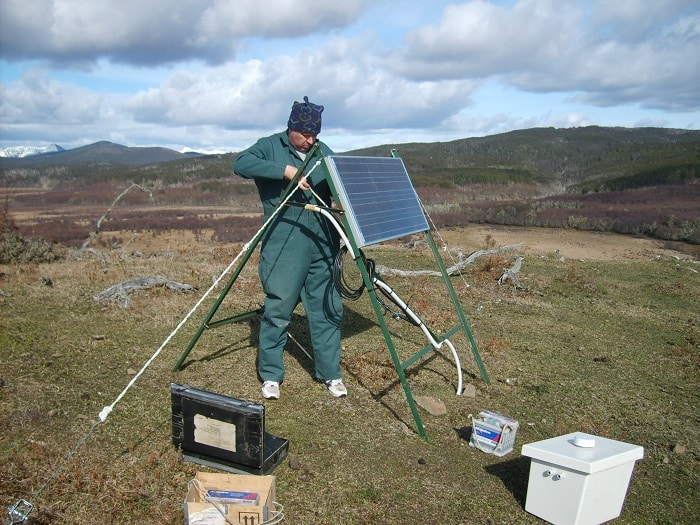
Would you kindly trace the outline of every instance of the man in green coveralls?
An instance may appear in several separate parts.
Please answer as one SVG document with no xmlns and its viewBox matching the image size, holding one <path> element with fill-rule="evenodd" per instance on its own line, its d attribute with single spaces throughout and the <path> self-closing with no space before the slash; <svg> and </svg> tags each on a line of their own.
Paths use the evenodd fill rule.
<svg viewBox="0 0 700 525">
<path fill-rule="evenodd" d="M 334 397 L 343 397 L 348 394 L 341 377 L 340 360 L 341 353 L 340 328 L 342 317 L 342 300 L 333 280 L 333 263 L 339 248 L 339 234 L 323 215 L 292 204 L 283 207 L 262 237 L 258 273 L 265 293 L 264 310 L 259 333 L 258 373 L 262 382 L 262 396 L 267 399 L 278 399 L 285 372 L 283 354 L 292 313 L 300 299 L 303 304 L 309 324 L 314 357 L 316 379 L 324 383 Z M 253 145 L 239 154 L 234 163 L 234 173 L 255 181 L 263 206 L 265 221 L 273 214 L 290 180 L 294 177 L 321 130 L 321 117 L 324 107 L 310 102 L 306 96 L 303 101 L 293 104 L 286 131 L 261 138 Z M 295 203 L 328 205 L 331 201 L 331 192 L 322 170 L 316 169 L 301 181 L 290 199 Z M 334 152 L 321 141 L 308 165 L 307 175 L 317 161 Z"/>
</svg>

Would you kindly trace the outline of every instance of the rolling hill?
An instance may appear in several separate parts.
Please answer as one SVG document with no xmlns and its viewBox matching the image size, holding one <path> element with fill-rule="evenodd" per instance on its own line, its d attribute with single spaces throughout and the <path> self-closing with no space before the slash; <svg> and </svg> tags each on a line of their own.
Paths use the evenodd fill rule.
<svg viewBox="0 0 700 525">
<path fill-rule="evenodd" d="M 608 179 L 618 179 L 654 170 L 660 178 L 667 177 L 666 172 L 680 170 L 695 178 L 700 167 L 700 131 L 694 131 L 657 128 L 607 128 L 594 126 L 568 129 L 538 128 L 515 131 L 486 137 L 461 139 L 449 142 L 394 144 L 355 151 L 351 154 L 382 155 L 395 148 L 406 164 L 416 186 L 424 184 L 459 185 L 474 183 L 531 181 L 557 183 L 574 190 L 591 189 Z"/>
<path fill-rule="evenodd" d="M 351 155 L 387 156 L 394 148 L 403 159 L 416 187 L 427 186 L 447 187 L 486 184 L 532 183 L 557 186 L 573 192 L 602 191 L 614 186 L 618 189 L 630 186 L 696 180 L 700 166 L 700 131 L 659 128 L 610 128 L 593 126 L 578 128 L 535 128 L 482 137 L 467 138 L 447 142 L 388 144 L 340 153 Z M 165 148 L 153 147 L 128 147 L 104 141 L 88 146 L 24 158 L 0 158 L 0 182 L 9 186 L 17 182 L 16 176 L 21 173 L 22 185 L 38 182 L 49 170 L 53 177 L 63 180 L 89 177 L 120 179 L 132 179 L 134 170 L 141 173 L 146 169 L 152 179 L 160 173 L 169 180 L 176 173 L 186 174 L 188 178 L 225 178 L 231 176 L 231 164 L 236 154 L 214 155 L 185 154 Z"/>
</svg>

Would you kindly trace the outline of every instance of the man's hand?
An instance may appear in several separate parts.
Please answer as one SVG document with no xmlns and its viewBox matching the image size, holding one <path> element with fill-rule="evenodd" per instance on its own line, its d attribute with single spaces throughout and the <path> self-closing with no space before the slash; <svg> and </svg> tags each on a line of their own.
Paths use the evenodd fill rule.
<svg viewBox="0 0 700 525">
<path fill-rule="evenodd" d="M 287 165 L 284 172 L 284 178 L 289 180 L 293 179 L 297 172 L 297 168 L 291 165 Z M 305 176 L 300 178 L 300 179 L 298 184 L 299 188 L 303 191 L 309 190 L 311 187 L 307 180 Z"/>
</svg>

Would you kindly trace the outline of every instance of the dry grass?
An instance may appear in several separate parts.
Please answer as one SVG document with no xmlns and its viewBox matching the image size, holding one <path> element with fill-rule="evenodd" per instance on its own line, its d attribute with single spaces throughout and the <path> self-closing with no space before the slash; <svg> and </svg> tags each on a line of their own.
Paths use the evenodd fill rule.
<svg viewBox="0 0 700 525">
<path fill-rule="evenodd" d="M 300 462 L 297 469 L 284 462 L 276 471 L 279 500 L 290 524 L 435 522 L 482 524 L 541 523 L 524 510 L 529 462 L 518 453 L 522 444 L 574 431 L 583 431 L 644 446 L 645 458 L 637 463 L 619 523 L 700 523 L 697 493 L 699 477 L 700 280 L 694 264 L 669 258 L 616 262 L 563 260 L 553 253 L 527 257 L 521 272 L 522 292 L 496 282 L 508 258 L 483 260 L 454 283 L 492 381 L 489 386 L 481 380 L 464 337 L 453 338 L 463 362 L 465 381 L 477 386 L 476 398 L 455 396 L 456 374 L 449 354 L 434 353 L 408 370 L 413 394 L 438 397 L 447 405 L 447 416 L 433 417 L 421 412 L 430 441 L 420 440 L 366 293 L 359 301 L 346 303 L 343 364 L 350 397 L 337 401 L 312 379 L 312 365 L 307 356 L 290 342 L 282 399 L 267 403 L 268 431 L 290 439 L 290 453 Z M 23 497 L 35 503 L 31 524 L 182 524 L 182 500 L 197 466 L 183 462 L 171 442 L 169 384 L 175 382 L 261 402 L 255 370 L 256 322 L 227 325 L 205 333 L 179 373 L 171 371 L 215 297 L 210 297 L 81 446 L 103 407 L 111 403 L 238 252 L 238 247 L 209 248 L 169 237 L 166 250 L 153 249 L 154 257 L 111 259 L 107 273 L 90 257 L 42 265 L 0 265 L 0 289 L 10 295 L 0 298 L 0 420 L 1 503 L 4 507 Z M 467 446 L 469 415 L 485 409 L 506 413 L 520 421 L 515 451 L 501 459 Z M 387 279 L 438 334 L 455 324 L 439 279 Z M 118 281 L 155 274 L 198 287 L 196 295 L 153 289 L 136 294 L 129 309 L 98 306 L 91 297 Z M 222 306 L 222 315 L 254 309 L 261 299 L 253 257 Z M 381 247 L 369 250 L 378 263 L 397 268 L 434 268 L 428 250 Z M 388 322 L 401 353 L 409 355 L 425 344 L 422 335 L 404 322 Z M 308 333 L 301 308 L 292 323 L 292 334 L 309 352 Z M 464 249 L 491 248 L 492 238 Z M 41 283 L 48 275 L 54 285 Z"/>
</svg>

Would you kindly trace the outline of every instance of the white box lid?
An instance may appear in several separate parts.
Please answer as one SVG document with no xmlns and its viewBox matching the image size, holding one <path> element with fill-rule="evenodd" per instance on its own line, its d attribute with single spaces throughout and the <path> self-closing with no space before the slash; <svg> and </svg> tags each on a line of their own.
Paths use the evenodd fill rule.
<svg viewBox="0 0 700 525">
<path fill-rule="evenodd" d="M 522 449 L 522 455 L 584 473 L 589 474 L 609 469 L 631 461 L 643 458 L 644 449 L 640 446 L 578 432 L 565 435 L 524 445 Z M 575 438 L 579 442 L 590 445 L 591 439 L 596 443 L 591 448 L 574 445 Z"/>
</svg>

